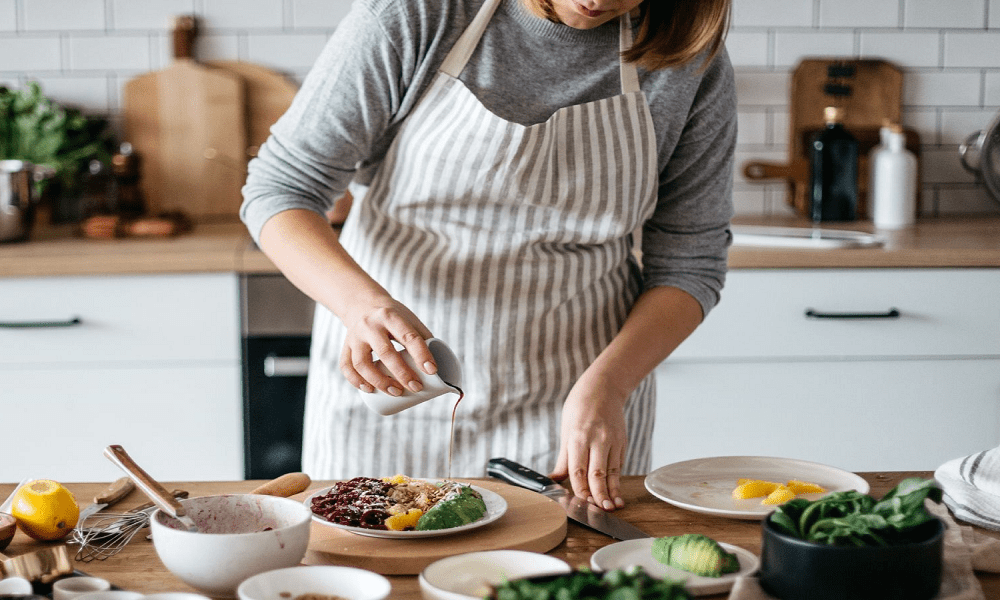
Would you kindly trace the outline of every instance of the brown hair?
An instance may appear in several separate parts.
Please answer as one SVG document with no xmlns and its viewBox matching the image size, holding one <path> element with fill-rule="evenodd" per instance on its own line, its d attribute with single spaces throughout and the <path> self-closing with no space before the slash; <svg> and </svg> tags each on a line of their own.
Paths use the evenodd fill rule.
<svg viewBox="0 0 1000 600">
<path fill-rule="evenodd" d="M 640 4 L 639 31 L 633 46 L 622 54 L 625 60 L 636 63 L 649 70 L 655 70 L 684 65 L 699 57 L 707 49 L 703 69 L 722 48 L 729 25 L 732 0 L 646 0 Z M 532 12 L 553 22 L 559 22 L 551 0 L 523 0 Z"/>
</svg>

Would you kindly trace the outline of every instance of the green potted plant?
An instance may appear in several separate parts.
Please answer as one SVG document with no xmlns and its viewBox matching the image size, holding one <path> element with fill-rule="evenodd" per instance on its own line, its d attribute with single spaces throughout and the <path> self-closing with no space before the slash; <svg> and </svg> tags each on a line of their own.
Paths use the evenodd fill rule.
<svg viewBox="0 0 1000 600">
<path fill-rule="evenodd" d="M 78 200 L 82 186 L 83 178 L 91 161 L 97 160 L 105 164 L 110 160 L 113 142 L 106 119 L 84 115 L 78 110 L 61 106 L 45 96 L 37 82 L 30 82 L 19 91 L 0 86 L 0 160 L 21 160 L 46 169 L 55 175 L 49 178 L 40 178 L 38 192 L 52 203 L 53 221 L 73 221 L 79 218 Z"/>
</svg>

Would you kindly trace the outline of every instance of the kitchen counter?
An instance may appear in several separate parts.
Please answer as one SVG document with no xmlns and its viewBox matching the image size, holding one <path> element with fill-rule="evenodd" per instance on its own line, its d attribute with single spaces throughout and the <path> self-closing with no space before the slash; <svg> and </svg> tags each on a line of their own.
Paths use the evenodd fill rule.
<svg viewBox="0 0 1000 600">
<path fill-rule="evenodd" d="M 655 536 L 676 535 L 684 533 L 703 533 L 718 540 L 738 545 L 760 555 L 760 523 L 698 514 L 671 506 L 653 497 L 644 489 L 642 477 L 626 477 L 623 482 L 623 496 L 628 506 L 617 515 Z M 78 569 L 107 579 L 119 587 L 146 593 L 192 590 L 164 568 L 156 555 L 152 543 L 137 535 L 121 553 L 104 561 L 75 563 Z M 565 540 L 549 553 L 575 566 L 588 564 L 594 551 L 613 542 L 611 538 L 570 522 Z M 192 496 L 246 492 L 256 487 L 260 481 L 165 483 L 168 489 L 186 489 Z M 880 498 L 903 478 L 915 476 L 930 477 L 930 472 L 861 473 L 871 485 L 873 495 Z M 417 600 L 421 597 L 416 576 L 391 576 L 393 600 Z M 1000 574 L 977 573 L 987 598 L 1000 598 Z M 36 549 L 37 544 L 19 532 L 5 553 L 12 556 Z M 79 500 L 90 498 L 105 488 L 106 484 L 66 484 Z M 144 502 L 145 498 L 140 492 L 134 491 L 113 510 L 126 509 Z M 0 485 L 0 497 L 6 497 L 15 488 L 13 484 Z M 330 482 L 313 482 L 310 490 L 328 486 Z M 721 594 L 705 598 L 722 599 L 727 595 Z M 1000 538 L 1000 532 L 986 532 L 990 535 Z"/>
<path fill-rule="evenodd" d="M 253 244 L 241 222 L 199 223 L 192 232 L 174 238 L 94 240 L 77 236 L 73 226 L 38 228 L 29 242 L 0 244 L 0 277 L 104 275 L 210 272 L 271 273 L 278 270 Z M 1000 218 L 947 218 L 921 221 L 915 228 L 896 236 L 882 248 L 860 249 L 827 249 L 819 250 L 749 247 L 733 247 L 730 252 L 730 267 L 734 269 L 755 268 L 817 268 L 1000 267 Z M 808 227 L 803 219 L 741 219 L 735 224 Z M 871 231 L 870 223 L 832 224 L 829 228 Z"/>
</svg>

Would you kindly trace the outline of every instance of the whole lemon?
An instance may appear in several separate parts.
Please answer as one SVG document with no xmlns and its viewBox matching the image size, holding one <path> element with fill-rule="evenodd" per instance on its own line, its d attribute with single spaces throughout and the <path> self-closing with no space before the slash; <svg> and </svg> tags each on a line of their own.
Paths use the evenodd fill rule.
<svg viewBox="0 0 1000 600">
<path fill-rule="evenodd" d="M 50 480 L 34 480 L 21 487 L 12 498 L 11 513 L 15 518 L 20 529 L 29 536 L 37 540 L 49 541 L 63 538 L 73 530 L 79 517 L 79 507 L 72 493 L 60 483 Z"/>
</svg>

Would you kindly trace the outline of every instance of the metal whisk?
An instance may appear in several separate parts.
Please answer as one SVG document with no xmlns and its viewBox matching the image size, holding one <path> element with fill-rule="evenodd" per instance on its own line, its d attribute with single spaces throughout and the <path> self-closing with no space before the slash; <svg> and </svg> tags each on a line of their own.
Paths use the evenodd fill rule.
<svg viewBox="0 0 1000 600">
<path fill-rule="evenodd" d="M 157 508 L 150 503 L 123 513 L 97 513 L 73 530 L 67 543 L 80 546 L 74 558 L 85 563 L 94 560 L 103 560 L 120 552 L 131 540 L 134 536 L 149 525 L 151 515 Z M 188 492 L 175 490 L 173 494 L 175 498 L 187 498 Z"/>
</svg>

